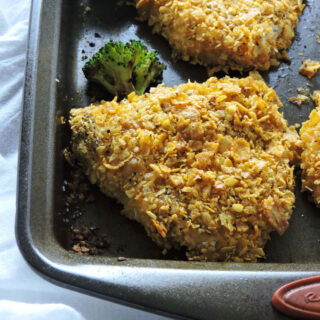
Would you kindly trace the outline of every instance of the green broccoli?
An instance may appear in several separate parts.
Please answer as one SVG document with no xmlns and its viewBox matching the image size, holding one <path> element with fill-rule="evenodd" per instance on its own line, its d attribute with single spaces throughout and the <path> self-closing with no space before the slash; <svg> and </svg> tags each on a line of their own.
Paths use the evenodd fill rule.
<svg viewBox="0 0 320 320">
<path fill-rule="evenodd" d="M 162 73 L 165 67 L 159 60 L 155 51 L 148 51 L 147 47 L 140 41 L 132 40 L 130 43 L 124 44 L 120 41 L 116 42 L 111 40 L 103 47 L 84 65 L 83 70 L 85 77 L 90 81 L 98 83 L 102 85 L 114 96 L 123 97 L 135 90 L 139 95 L 143 94 L 150 85 L 155 84 L 162 77 Z"/>
</svg>

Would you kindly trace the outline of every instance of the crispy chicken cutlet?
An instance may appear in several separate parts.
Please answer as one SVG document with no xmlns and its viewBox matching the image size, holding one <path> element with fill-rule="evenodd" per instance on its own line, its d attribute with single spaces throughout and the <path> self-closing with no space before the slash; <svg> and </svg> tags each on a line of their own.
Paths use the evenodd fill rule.
<svg viewBox="0 0 320 320">
<path fill-rule="evenodd" d="M 295 200 L 293 192 L 294 184 L 292 163 L 296 160 L 299 146 L 299 138 L 294 128 L 289 127 L 277 109 L 282 105 L 277 94 L 262 81 L 250 76 L 242 79 L 227 77 L 223 79 L 211 78 L 203 83 L 187 83 L 171 88 L 161 85 L 152 89 L 150 94 L 139 96 L 133 93 L 120 102 L 114 101 L 91 105 L 85 108 L 70 110 L 70 122 L 72 137 L 69 155 L 78 162 L 92 183 L 97 184 L 103 193 L 118 200 L 124 206 L 123 213 L 128 217 L 141 223 L 150 237 L 160 246 L 167 249 L 186 247 L 188 260 L 234 261 L 254 261 L 264 256 L 263 248 L 271 232 L 275 230 L 282 235 L 287 228 Z"/>
<path fill-rule="evenodd" d="M 291 44 L 294 33 L 294 29 L 298 23 L 298 19 L 304 7 L 303 0 L 237 0 L 168 0 L 139 0 L 136 5 L 141 18 L 148 21 L 154 32 L 162 34 L 169 42 L 173 49 L 173 56 L 192 63 L 206 66 L 210 75 L 214 72 L 219 71 L 237 70 L 241 71 L 254 69 L 267 70 L 272 66 L 278 66 L 281 59 L 288 59 L 286 50 Z"/>
<path fill-rule="evenodd" d="M 310 113 L 309 120 L 304 123 L 301 128 L 300 132 L 302 143 L 303 151 L 301 155 L 302 181 L 302 191 L 310 191 L 313 195 L 314 200 L 317 205 L 320 205 L 320 91 L 315 91 L 313 98 L 317 106 L 314 110 Z"/>
</svg>

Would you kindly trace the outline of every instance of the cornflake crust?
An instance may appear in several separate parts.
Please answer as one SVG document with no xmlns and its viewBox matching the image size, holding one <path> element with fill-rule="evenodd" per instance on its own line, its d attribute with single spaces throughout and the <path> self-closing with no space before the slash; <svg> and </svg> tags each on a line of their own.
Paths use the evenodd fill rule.
<svg viewBox="0 0 320 320">
<path fill-rule="evenodd" d="M 307 191 L 311 192 L 313 196 L 314 201 L 318 206 L 320 203 L 320 91 L 315 91 L 312 97 L 316 104 L 316 108 L 310 113 L 309 120 L 303 123 L 300 132 L 302 143 L 303 151 L 301 155 L 302 181 L 302 191 Z"/>
<path fill-rule="evenodd" d="M 300 141 L 294 127 L 289 127 L 278 110 L 281 103 L 276 93 L 263 82 L 256 73 L 246 78 L 240 79 L 227 77 L 223 79 L 211 78 L 203 83 L 187 83 L 171 88 L 161 85 L 152 89 L 150 94 L 139 96 L 133 93 L 120 102 L 114 101 L 91 105 L 85 108 L 70 110 L 70 124 L 72 131 L 70 154 L 81 166 L 92 183 L 96 183 L 107 196 L 115 198 L 124 205 L 123 214 L 141 223 L 150 237 L 166 251 L 173 247 L 186 247 L 188 260 L 235 261 L 254 261 L 265 256 L 263 248 L 271 232 L 275 230 L 281 235 L 287 229 L 295 199 L 293 192 L 294 184 L 292 163 L 298 159 Z"/>
<path fill-rule="evenodd" d="M 310 79 L 317 73 L 320 68 L 320 62 L 308 59 L 307 60 L 303 60 L 302 63 L 301 67 L 299 68 L 299 72 L 303 75 L 308 77 L 308 79 Z"/>
<path fill-rule="evenodd" d="M 243 71 L 255 69 L 267 70 L 272 66 L 279 66 L 279 60 L 289 60 L 286 50 L 290 45 L 294 36 L 294 31 L 304 7 L 303 0 L 249 0 L 217 0 L 213 1 L 205 0 L 139 0 L 136 6 L 142 20 L 147 20 L 149 25 L 153 27 L 153 31 L 163 35 L 169 42 L 173 49 L 173 57 L 177 58 L 207 67 L 209 75 L 221 70 L 228 73 L 229 69 Z"/>
</svg>

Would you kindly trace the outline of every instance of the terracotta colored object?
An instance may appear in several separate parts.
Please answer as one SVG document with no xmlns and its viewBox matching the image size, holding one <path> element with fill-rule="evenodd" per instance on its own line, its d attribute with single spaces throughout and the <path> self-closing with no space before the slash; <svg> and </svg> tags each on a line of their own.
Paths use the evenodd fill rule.
<svg viewBox="0 0 320 320">
<path fill-rule="evenodd" d="M 314 276 L 316 277 L 307 278 L 295 281 L 285 285 L 279 289 L 275 292 L 272 299 L 272 303 L 275 308 L 289 316 L 301 319 L 320 319 L 320 276 Z"/>
</svg>

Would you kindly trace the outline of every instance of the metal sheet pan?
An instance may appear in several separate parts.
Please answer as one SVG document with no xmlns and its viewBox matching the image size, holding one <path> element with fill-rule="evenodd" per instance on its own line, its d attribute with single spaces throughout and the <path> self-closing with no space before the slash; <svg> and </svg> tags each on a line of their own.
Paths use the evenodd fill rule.
<svg viewBox="0 0 320 320">
<path fill-rule="evenodd" d="M 281 238 L 274 233 L 266 248 L 267 260 L 256 264 L 186 262 L 178 251 L 164 257 L 137 223 L 127 220 L 119 214 L 121 208 L 112 200 L 101 195 L 97 189 L 93 188 L 96 199 L 94 203 L 86 205 L 85 214 L 74 222 L 66 222 L 60 214 L 64 205 L 63 181 L 70 176 L 70 168 L 63 159 L 62 149 L 68 145 L 69 133 L 67 126 L 61 125 L 59 120 L 61 116 L 67 117 L 70 108 L 88 105 L 87 82 L 81 71 L 85 56 L 89 57 L 110 38 L 117 40 L 140 39 L 159 52 L 161 59 L 168 67 L 164 74 L 164 83 L 170 86 L 190 80 L 204 81 L 207 77 L 204 68 L 181 62 L 173 62 L 170 58 L 171 49 L 162 36 L 154 35 L 146 24 L 137 21 L 135 7 L 117 6 L 117 1 L 33 0 L 25 86 L 19 174 L 16 231 L 18 243 L 25 258 L 37 271 L 49 280 L 63 286 L 115 301 L 150 310 L 187 318 L 234 319 L 286 319 L 271 307 L 272 293 L 280 286 L 292 280 L 319 274 L 320 270 L 320 212 L 305 194 L 300 193 L 299 174 L 297 170 L 296 205 L 289 229 Z M 297 95 L 296 87 L 308 87 L 312 91 L 320 88 L 320 74 L 310 81 L 297 72 L 302 60 L 308 58 L 320 60 L 320 46 L 315 39 L 320 29 L 320 3 L 316 0 L 309 0 L 299 23 L 294 41 L 289 51 L 292 62 L 263 73 L 266 83 L 276 89 L 283 103 L 283 114 L 290 124 L 301 123 L 306 120 L 314 106 L 311 101 L 299 108 L 288 102 L 288 97 Z M 99 226 L 112 243 L 102 256 L 78 256 L 69 252 L 71 235 L 70 223 Z M 119 255 L 127 257 L 126 261 L 116 261 Z M 87 5 L 92 10 L 86 11 Z M 95 33 L 102 37 L 95 37 Z"/>
</svg>

